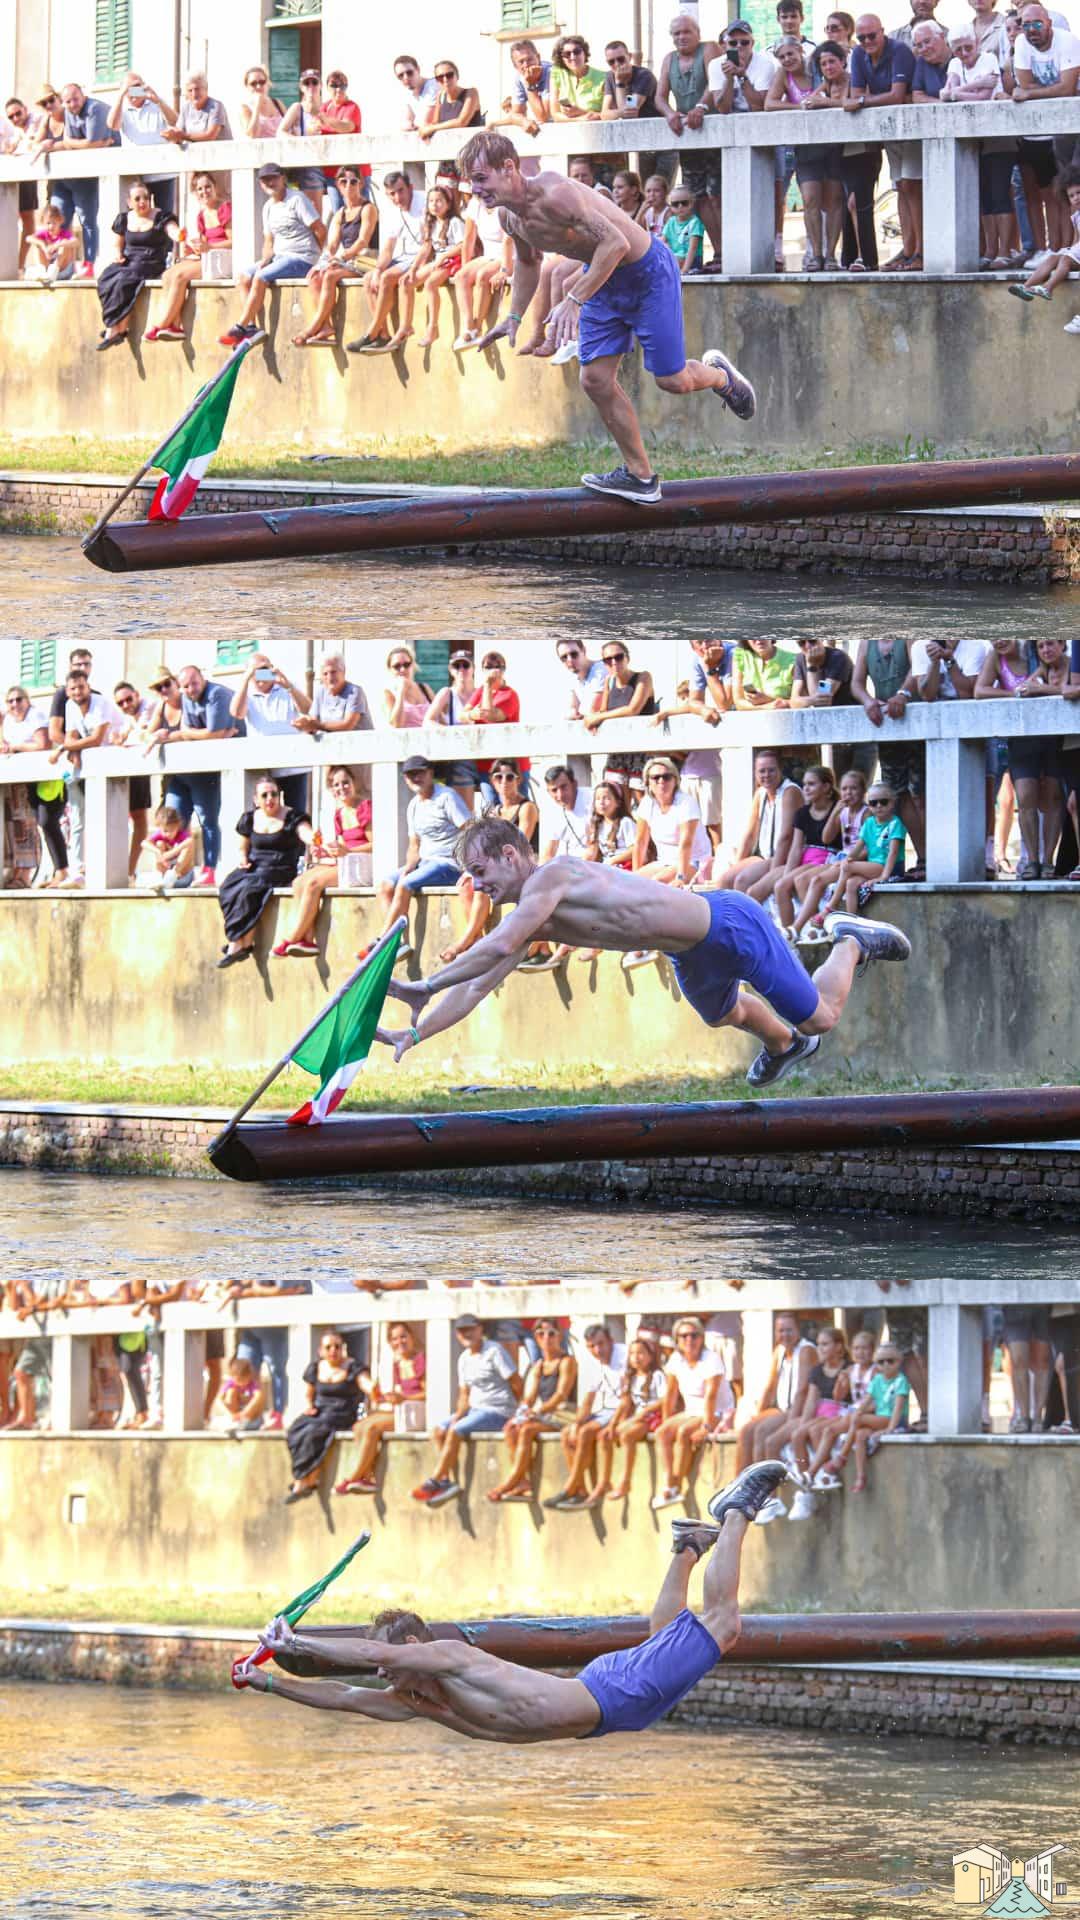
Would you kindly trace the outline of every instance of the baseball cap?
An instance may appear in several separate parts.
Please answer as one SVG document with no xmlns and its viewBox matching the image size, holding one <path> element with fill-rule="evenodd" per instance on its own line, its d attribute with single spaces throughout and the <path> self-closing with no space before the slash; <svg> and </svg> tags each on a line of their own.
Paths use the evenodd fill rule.
<svg viewBox="0 0 1080 1920">
<path fill-rule="evenodd" d="M 481 1326 L 480 1318 L 470 1313 L 466 1313 L 457 1317 L 454 1323 L 454 1331 L 462 1331 Z"/>
<path fill-rule="evenodd" d="M 747 20 L 740 18 L 729 22 L 724 30 L 724 34 L 729 34 L 734 31 L 740 31 L 753 34 L 753 28 L 751 23 Z"/>
<path fill-rule="evenodd" d="M 403 763 L 401 771 L 405 775 L 413 774 L 425 770 L 430 770 L 432 764 L 426 757 L 419 755 L 409 756 Z"/>
<path fill-rule="evenodd" d="M 277 162 L 268 162 L 258 169 L 257 178 L 261 181 L 275 179 L 284 175 L 284 168 Z"/>
<path fill-rule="evenodd" d="M 451 654 L 449 660 L 449 666 L 465 665 L 472 666 L 473 659 L 471 654 L 462 650 L 458 650 Z"/>
<path fill-rule="evenodd" d="M 318 70 L 312 69 L 307 69 L 302 72 L 300 76 L 301 83 L 309 82 L 313 82 L 321 84 L 321 76 Z"/>
</svg>

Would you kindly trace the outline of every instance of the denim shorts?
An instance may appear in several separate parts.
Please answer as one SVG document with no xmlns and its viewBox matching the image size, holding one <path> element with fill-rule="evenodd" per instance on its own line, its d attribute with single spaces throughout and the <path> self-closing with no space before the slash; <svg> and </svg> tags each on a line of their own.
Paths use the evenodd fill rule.
<svg viewBox="0 0 1080 1920">
<path fill-rule="evenodd" d="M 461 876 L 461 870 L 454 861 L 432 859 L 422 860 L 406 876 L 401 868 L 386 876 L 386 884 L 392 886 L 402 884 L 410 894 L 415 894 L 427 887 L 455 887 Z"/>
<path fill-rule="evenodd" d="M 274 257 L 268 264 L 256 263 L 248 270 L 250 277 L 271 284 L 283 279 L 305 279 L 315 263 L 313 261 L 292 256 Z"/>
<path fill-rule="evenodd" d="M 449 1429 L 460 1436 L 489 1432 L 501 1432 L 510 1416 L 492 1409 L 478 1408 L 470 1408 L 465 1414 L 450 1421 Z"/>
</svg>

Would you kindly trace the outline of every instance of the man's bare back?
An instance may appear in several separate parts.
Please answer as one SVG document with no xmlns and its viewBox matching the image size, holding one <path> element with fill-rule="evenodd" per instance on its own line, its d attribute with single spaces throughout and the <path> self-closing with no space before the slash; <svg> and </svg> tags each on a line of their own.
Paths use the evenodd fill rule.
<svg viewBox="0 0 1080 1920">
<path fill-rule="evenodd" d="M 626 952 L 646 947 L 670 953 L 685 952 L 705 938 L 709 925 L 709 908 L 700 895 L 633 874 L 563 855 L 538 867 L 521 888 L 518 907 L 505 924 L 508 938 L 519 915 L 530 924 L 521 944 L 539 940 Z M 542 907 L 546 915 L 537 931 L 531 931 L 536 909 Z"/>
<path fill-rule="evenodd" d="M 524 194 L 521 205 L 512 208 L 499 204 L 501 225 L 514 240 L 540 253 L 553 253 L 590 263 L 598 247 L 614 228 L 628 244 L 627 263 L 642 259 L 651 244 L 649 235 L 613 202 L 559 174 L 546 172 L 523 181 Z M 492 195 L 485 203 L 498 205 Z"/>
</svg>

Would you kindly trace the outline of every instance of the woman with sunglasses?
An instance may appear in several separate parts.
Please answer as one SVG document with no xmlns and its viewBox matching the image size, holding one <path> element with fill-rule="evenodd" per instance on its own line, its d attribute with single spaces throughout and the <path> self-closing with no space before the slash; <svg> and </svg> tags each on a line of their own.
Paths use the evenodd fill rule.
<svg viewBox="0 0 1080 1920">
<path fill-rule="evenodd" d="M 460 726 L 473 724 L 475 717 L 469 713 L 477 692 L 472 655 L 463 649 L 454 649 L 448 663 L 451 684 L 436 693 L 426 719 L 427 726 Z M 473 760 L 456 759 L 439 765 L 436 770 L 438 777 L 455 790 L 471 811 L 481 780 L 479 769 Z"/>
<path fill-rule="evenodd" d="M 539 810 L 523 791 L 521 770 L 516 760 L 503 758 L 493 761 L 489 777 L 497 795 L 495 805 L 487 810 L 489 816 L 506 820 L 523 834 L 534 851 L 538 851 Z M 443 950 L 440 955 L 442 962 L 448 964 L 472 947 L 483 933 L 490 915 L 490 903 L 485 895 L 476 891 L 468 875 L 464 873 L 456 888 L 467 917 L 466 929 L 460 940 Z"/>
<path fill-rule="evenodd" d="M 609 675 L 594 709 L 583 716 L 585 727 L 595 734 L 610 719 L 654 716 L 658 709 L 651 673 L 644 670 L 631 671 L 629 651 L 622 642 L 612 641 L 603 645 L 601 659 Z M 609 756 L 604 769 L 604 778 L 615 775 L 625 780 L 632 774 L 640 776 L 647 756 L 618 749 Z"/>
<path fill-rule="evenodd" d="M 867 795 L 867 816 L 850 856 L 842 862 L 833 897 L 852 914 L 865 904 L 876 885 L 903 874 L 906 830 L 898 814 L 896 796 L 890 788 L 878 781 Z"/>
<path fill-rule="evenodd" d="M 120 344 L 127 336 L 136 303 L 146 281 L 163 277 L 169 252 L 179 241 L 180 228 L 175 218 L 154 207 L 148 185 L 137 179 L 129 188 L 127 210 L 118 214 L 111 227 L 116 240 L 114 261 L 101 272 L 97 287 L 104 324 L 97 350 L 103 351 Z"/>
<path fill-rule="evenodd" d="M 273 957 L 319 957 L 320 949 L 313 935 L 326 890 L 344 884 L 367 886 L 372 885 L 372 807 L 370 799 L 361 795 L 351 768 L 336 765 L 329 770 L 328 783 L 334 806 L 331 838 L 326 841 L 313 835 L 308 864 L 293 880 L 291 890 L 298 907 L 295 927 L 272 948 Z M 360 878 L 346 881 L 340 862 L 359 855 Z"/>
<path fill-rule="evenodd" d="M 285 807 L 278 781 L 269 775 L 258 778 L 254 807 L 241 815 L 236 830 L 240 840 L 240 864 L 220 883 L 219 898 L 227 940 L 223 955 L 216 965 L 221 971 L 251 957 L 257 924 L 276 887 L 291 887 L 304 850 L 312 846 L 314 835 L 309 815 Z"/>
<path fill-rule="evenodd" d="M 370 1382 L 359 1363 L 349 1356 L 343 1336 L 335 1330 L 328 1330 L 321 1339 L 318 1359 L 311 1362 L 303 1373 L 308 1395 L 308 1408 L 287 1428 L 286 1437 L 292 1468 L 291 1483 L 283 1503 L 289 1506 L 315 1492 L 323 1462 L 341 1434 L 355 1427 Z"/>
<path fill-rule="evenodd" d="M 150 694 L 158 696 L 146 722 L 146 745 L 144 751 L 148 754 L 156 748 L 165 745 L 170 738 L 178 734 L 183 719 L 182 698 L 176 676 L 166 666 L 160 666 L 147 683 Z"/>
<path fill-rule="evenodd" d="M 264 66 L 257 64 L 247 70 L 244 76 L 245 95 L 240 106 L 241 123 L 244 136 L 253 140 L 265 140 L 277 138 L 287 111 L 284 104 L 270 93 L 269 74 Z"/>
<path fill-rule="evenodd" d="M 192 177 L 192 190 L 198 206 L 194 236 L 188 234 L 183 241 L 183 253 L 165 273 L 162 282 L 165 311 L 161 319 L 144 333 L 144 340 L 151 343 L 184 340 L 183 311 L 191 284 L 208 277 L 209 254 L 215 253 L 213 279 L 227 279 L 231 276 L 232 218 L 231 202 L 221 200 L 214 174 L 201 171 Z"/>
<path fill-rule="evenodd" d="M 602 117 L 607 75 L 605 69 L 594 69 L 589 65 L 590 45 L 578 34 L 563 35 L 556 43 L 552 55 L 551 97 L 552 119 L 556 121 L 599 121 Z"/>
<path fill-rule="evenodd" d="M 383 690 L 383 700 L 387 722 L 392 727 L 400 729 L 417 728 L 429 723 L 427 718 L 435 698 L 433 691 L 426 683 L 420 682 L 415 677 L 416 659 L 409 648 L 402 644 L 391 648 L 386 661 L 388 680 Z"/>
<path fill-rule="evenodd" d="M 541 1354 L 527 1372 L 521 1403 L 502 1430 L 511 1451 L 510 1466 L 504 1478 L 485 1496 L 491 1502 L 532 1502 L 536 1497 L 532 1482 L 532 1471 L 541 1434 L 561 1432 L 576 1409 L 577 1361 L 565 1351 L 562 1331 L 554 1321 L 542 1319 L 535 1322 L 532 1330 Z"/>
<path fill-rule="evenodd" d="M 306 278 L 316 297 L 316 310 L 308 326 L 292 337 L 294 347 L 336 345 L 333 313 L 341 283 L 362 278 L 374 264 L 370 250 L 377 236 L 378 212 L 375 204 L 365 198 L 365 183 L 356 167 L 343 166 L 336 175 L 336 184 L 342 203 L 331 217 L 325 249 Z"/>
<path fill-rule="evenodd" d="M 420 138 L 426 142 L 436 133 L 476 127 L 483 124 L 483 116 L 480 110 L 478 93 L 475 88 L 461 86 L 457 67 L 447 60 L 440 60 L 435 63 L 434 76 L 438 89 L 435 117 L 417 130 Z"/>
</svg>

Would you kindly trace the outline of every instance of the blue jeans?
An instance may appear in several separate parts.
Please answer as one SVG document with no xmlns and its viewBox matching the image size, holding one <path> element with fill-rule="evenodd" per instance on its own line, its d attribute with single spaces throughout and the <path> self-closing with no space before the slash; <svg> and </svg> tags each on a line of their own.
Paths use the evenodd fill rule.
<svg viewBox="0 0 1080 1920">
<path fill-rule="evenodd" d="M 271 285 L 282 279 L 304 280 L 311 270 L 314 261 L 296 256 L 287 256 L 274 257 L 268 264 L 255 263 L 248 270 L 249 277 L 253 280 L 260 280 L 266 284 Z"/>
<path fill-rule="evenodd" d="M 415 895 L 427 887 L 454 887 L 461 876 L 461 870 L 454 861 L 431 858 L 420 860 L 417 866 L 405 876 L 401 868 L 386 876 L 386 885 L 393 887 L 401 883 L 410 894 Z"/>
<path fill-rule="evenodd" d="M 257 1374 L 264 1361 L 270 1376 L 273 1411 L 280 1414 L 284 1411 L 287 1394 L 287 1360 L 288 1330 L 284 1327 L 258 1330 L 240 1329 L 236 1347 L 236 1354 L 249 1359 Z"/>
<path fill-rule="evenodd" d="M 175 808 L 187 825 L 193 812 L 199 820 L 203 839 L 203 864 L 215 869 L 222 853 L 219 819 L 221 799 L 220 792 L 220 774 L 202 774 L 190 774 L 183 778 L 175 775 L 168 775 L 165 804 Z"/>
<path fill-rule="evenodd" d="M 99 180 L 86 178 L 72 181 L 57 181 L 52 184 L 51 197 L 60 202 L 63 212 L 63 225 L 70 226 L 73 214 L 77 209 L 82 230 L 84 254 L 88 261 L 96 261 L 99 245 L 98 220 Z"/>
<path fill-rule="evenodd" d="M 510 1415 L 490 1409 L 478 1408 L 470 1408 L 465 1414 L 449 1422 L 449 1429 L 463 1438 L 476 1433 L 493 1432 L 501 1432 Z"/>
</svg>

